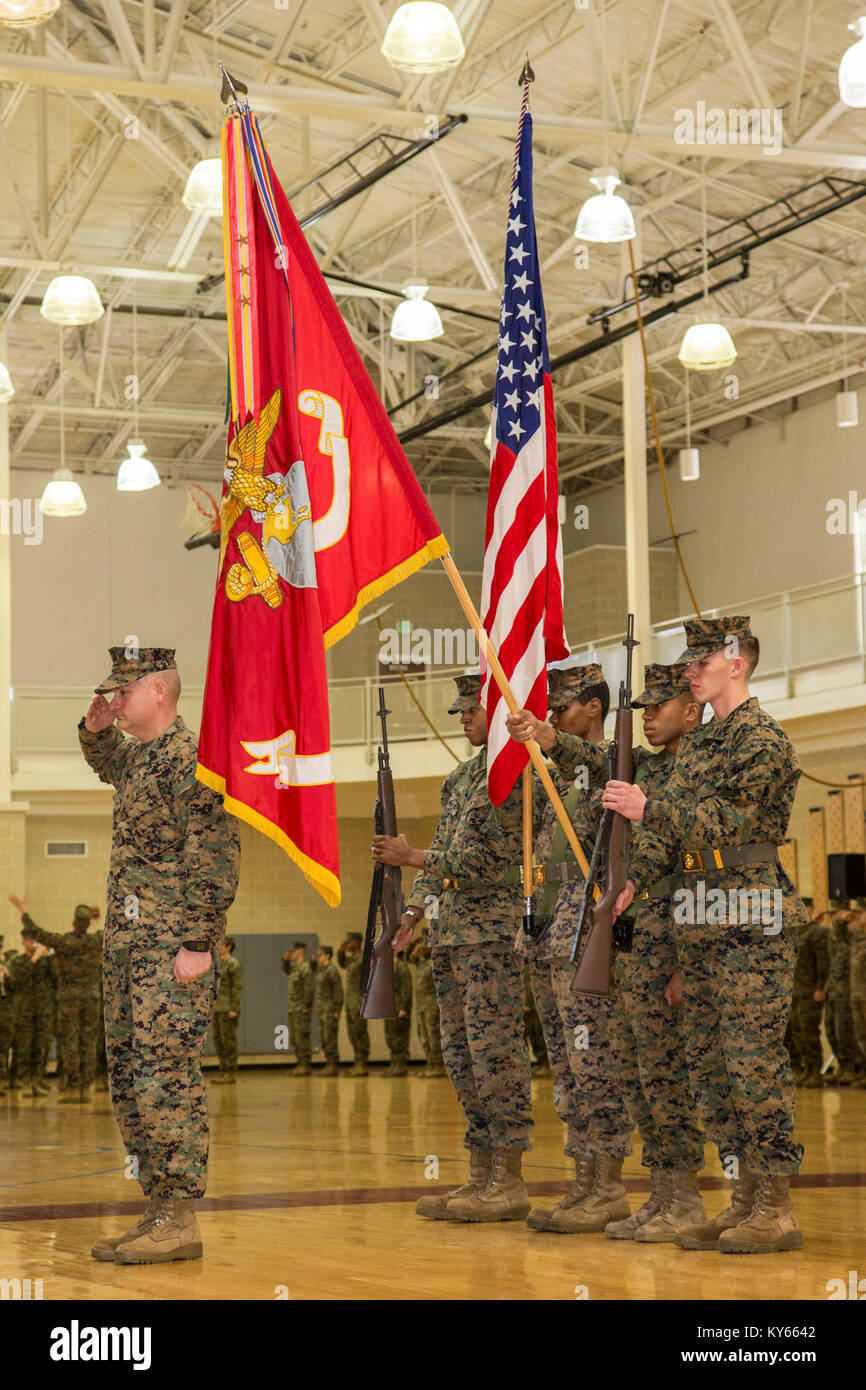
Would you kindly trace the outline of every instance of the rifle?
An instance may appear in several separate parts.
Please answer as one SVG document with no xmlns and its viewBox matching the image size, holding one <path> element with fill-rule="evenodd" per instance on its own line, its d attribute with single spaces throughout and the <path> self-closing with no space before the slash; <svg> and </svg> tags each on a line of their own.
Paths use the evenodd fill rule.
<svg viewBox="0 0 866 1390">
<path fill-rule="evenodd" d="M 400 926 L 403 910 L 401 868 L 378 862 L 374 865 L 363 950 L 360 986 L 362 999 L 360 1013 L 364 1019 L 394 1018 L 396 1014 L 394 987 L 394 958 L 391 943 Z M 375 832 L 393 837 L 397 834 L 394 788 L 389 756 L 386 719 L 390 712 L 385 707 L 384 687 L 380 686 L 378 714 L 382 729 L 382 743 L 378 750 L 377 796 L 374 808 Z M 378 921 L 381 916 L 381 931 L 376 935 Z"/>
<path fill-rule="evenodd" d="M 576 966 L 571 991 L 604 998 L 609 994 L 614 936 L 613 904 L 627 883 L 629 823 L 620 813 L 604 810 L 590 863 L 570 961 Z M 629 613 L 626 637 L 623 644 L 627 650 L 625 681 L 620 684 L 614 739 L 608 751 L 609 777 L 626 782 L 632 781 L 632 650 L 639 643 L 633 638 L 634 615 Z M 601 897 L 593 903 L 593 890 L 601 879 Z M 598 869 L 603 862 L 603 873 Z"/>
</svg>

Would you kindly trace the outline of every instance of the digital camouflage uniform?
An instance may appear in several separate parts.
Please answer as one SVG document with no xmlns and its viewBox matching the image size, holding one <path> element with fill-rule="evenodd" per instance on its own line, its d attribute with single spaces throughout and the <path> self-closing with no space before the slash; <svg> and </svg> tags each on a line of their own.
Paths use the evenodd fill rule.
<svg viewBox="0 0 866 1390">
<path fill-rule="evenodd" d="M 311 1024 L 315 982 L 312 968 L 306 960 L 301 963 L 283 960 L 282 968 L 288 974 L 287 1009 L 291 1046 L 299 1066 L 309 1067 L 311 1059 Z"/>
<path fill-rule="evenodd" d="M 440 1016 L 433 971 L 432 955 L 418 959 L 415 977 L 415 1001 L 416 1027 L 420 1044 L 427 1062 L 428 1072 L 444 1070 L 440 1032 Z"/>
<path fill-rule="evenodd" d="M 51 933 L 37 926 L 26 911 L 22 916 L 23 927 L 32 938 L 54 950 L 59 970 L 57 993 L 57 1029 L 64 1088 L 88 1087 L 94 1082 L 99 1019 L 99 985 L 103 959 L 103 932 L 89 932 Z M 79 919 L 91 922 L 90 909 L 83 905 Z M 50 1030 L 50 1018 L 45 1025 Z"/>
<path fill-rule="evenodd" d="M 243 987 L 243 972 L 239 961 L 232 954 L 225 960 L 219 961 L 218 991 L 213 1013 L 213 1029 L 214 1041 L 218 1056 L 220 1072 L 226 1075 L 236 1075 L 238 1063 L 237 1037 Z M 239 1015 L 230 1019 L 229 1013 Z"/>
<path fill-rule="evenodd" d="M 14 961 L 12 973 L 17 1003 L 17 1011 L 14 1039 L 16 1078 L 33 1090 L 41 1089 L 45 1055 L 50 1039 L 55 1003 L 55 957 L 43 957 L 34 961 L 23 951 Z"/>
<path fill-rule="evenodd" d="M 850 1079 L 855 1071 L 866 1062 L 857 1044 L 851 1000 L 851 942 L 848 922 L 838 916 L 831 924 L 828 935 L 829 963 L 829 980 L 827 1006 L 825 1023 L 828 1039 L 844 1079 Z"/>
<path fill-rule="evenodd" d="M 0 962 L 0 1018 L 0 1094 L 7 1094 L 10 1079 L 9 1068 L 9 1056 L 15 1031 L 16 1009 L 15 991 L 11 968 L 13 961 L 6 958 L 7 952 Z M 0 936 L 0 947 L 4 939 Z"/>
<path fill-rule="evenodd" d="M 530 971 L 527 963 L 524 979 L 524 1033 L 533 1063 L 537 1065 L 548 1066 L 547 1052 L 543 1029 L 531 985 Z"/>
<path fill-rule="evenodd" d="M 327 1063 L 334 1065 L 339 1064 L 339 1015 L 342 1010 L 344 998 L 344 990 L 339 968 L 331 960 L 328 965 L 318 968 L 315 979 L 315 993 L 320 1044 Z"/>
<path fill-rule="evenodd" d="M 205 1192 L 208 1148 L 207 1105 L 200 1064 L 216 994 L 216 965 L 190 984 L 180 984 L 173 975 L 174 959 L 184 940 L 206 941 L 215 962 L 238 879 L 239 839 L 235 821 L 224 810 L 221 798 L 196 778 L 197 739 L 179 716 L 161 735 L 147 742 L 124 736 L 114 727 L 91 733 L 82 719 L 78 733 L 84 757 L 100 779 L 116 788 L 105 931 L 104 985 L 107 1051 L 112 1106 L 128 1153 L 138 1159 L 138 1178 L 145 1193 L 163 1198 L 197 1198 Z M 116 670 L 122 669 L 123 648 L 111 650 Z M 147 673 L 140 668 L 126 680 Z"/>
<path fill-rule="evenodd" d="M 520 1152 L 528 1148 L 532 1122 L 529 1060 L 524 1035 L 524 966 L 513 945 L 521 914 L 520 888 L 516 873 L 507 873 L 522 855 L 522 795 L 520 782 L 501 806 L 493 807 L 487 792 L 487 749 L 482 746 L 477 755 L 455 768 L 442 784 L 440 821 L 406 905 L 424 908 L 432 897 L 438 903 L 438 915 L 431 919 L 429 936 L 440 1015 L 443 1060 L 466 1117 L 465 1146 L 479 1149 Z"/>
<path fill-rule="evenodd" d="M 386 1043 L 390 1052 L 393 1066 L 401 1072 L 405 1072 L 409 1061 L 411 1021 L 413 999 L 413 989 L 410 968 L 404 960 L 394 959 L 394 970 L 395 1017 L 385 1020 L 384 1030 Z M 401 1012 L 405 1012 L 406 1018 L 398 1017 Z"/>
<path fill-rule="evenodd" d="M 866 927 L 852 923 L 849 930 L 850 947 L 850 988 L 851 1008 L 856 1042 L 858 1047 L 861 1066 L 866 1065 Z"/>
<path fill-rule="evenodd" d="M 685 874 L 684 882 L 696 901 L 713 890 L 779 890 L 782 914 L 762 924 L 760 908 L 752 901 L 745 924 L 687 920 L 687 900 L 675 900 L 689 1070 L 708 1137 L 716 1143 L 725 1171 L 786 1175 L 798 1172 L 803 1147 L 794 1140 L 794 1091 L 788 1054 L 783 1042 L 790 1006 L 796 948 L 796 924 L 806 912 L 777 859 Z M 638 892 L 679 867 L 689 851 L 782 842 L 786 835 L 800 767 L 788 736 L 751 697 L 722 719 L 714 719 L 682 739 L 663 795 L 650 795 L 633 847 L 632 876 Z M 716 914 L 708 909 L 692 914 L 712 919 Z M 704 623 L 686 624 L 699 633 Z"/>
<path fill-rule="evenodd" d="M 789 1026 L 790 1043 L 789 1048 L 793 1063 L 801 1067 L 807 1076 L 814 1076 L 820 1072 L 823 1060 L 820 1032 L 821 1019 L 824 1003 L 814 999 L 814 992 L 827 990 L 830 965 L 828 930 L 816 922 L 805 920 L 798 924 L 798 950 L 794 973 L 791 1015 Z"/>
<path fill-rule="evenodd" d="M 370 1047 L 368 1021 L 360 1016 L 361 1003 L 360 981 L 362 968 L 362 952 L 345 952 L 345 1003 L 347 1031 L 354 1055 L 356 1065 L 365 1067 L 369 1059 Z"/>
</svg>

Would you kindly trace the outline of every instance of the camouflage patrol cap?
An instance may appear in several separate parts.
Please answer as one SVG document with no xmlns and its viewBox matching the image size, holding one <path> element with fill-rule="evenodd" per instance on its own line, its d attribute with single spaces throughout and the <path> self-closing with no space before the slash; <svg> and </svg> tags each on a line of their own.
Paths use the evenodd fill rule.
<svg viewBox="0 0 866 1390">
<path fill-rule="evenodd" d="M 480 674 L 466 674 L 454 678 L 459 692 L 447 712 L 453 714 L 476 708 L 480 703 L 482 683 Z"/>
<path fill-rule="evenodd" d="M 85 904 L 78 904 L 74 911 L 74 920 L 79 921 L 83 920 L 89 923 L 92 919 L 94 914 L 92 908 Z"/>
<path fill-rule="evenodd" d="M 678 663 L 690 663 L 707 657 L 729 645 L 728 639 L 739 639 L 752 638 L 749 616 L 730 616 L 713 619 L 699 619 L 687 621 L 685 625 L 687 644 L 686 650 L 678 657 Z"/>
<path fill-rule="evenodd" d="M 583 691 L 603 683 L 604 677 L 601 665 L 596 662 L 583 665 L 574 665 L 567 667 L 548 667 L 548 708 L 555 708 L 579 699 Z"/>
<path fill-rule="evenodd" d="M 307 943 L 303 941 L 296 940 L 293 944 L 292 950 L 296 950 L 301 949 L 306 951 L 307 947 Z"/>
<path fill-rule="evenodd" d="M 690 692 L 690 687 L 685 675 L 686 663 L 680 663 L 672 665 L 649 664 L 644 667 L 644 682 L 645 688 L 641 694 L 632 700 L 632 708 L 643 708 L 652 704 L 660 704 L 682 693 Z"/>
<path fill-rule="evenodd" d="M 133 683 L 146 675 L 167 670 L 176 670 L 175 649 L 153 647 L 147 648 L 113 647 L 109 649 L 112 662 L 112 670 L 99 686 L 95 687 L 96 693 L 105 693 Z M 134 655 L 127 655 L 130 651 Z"/>
<path fill-rule="evenodd" d="M 346 933 L 346 941 L 357 941 L 359 942 L 363 940 L 362 934 L 359 932 L 353 932 L 355 931 Z"/>
</svg>

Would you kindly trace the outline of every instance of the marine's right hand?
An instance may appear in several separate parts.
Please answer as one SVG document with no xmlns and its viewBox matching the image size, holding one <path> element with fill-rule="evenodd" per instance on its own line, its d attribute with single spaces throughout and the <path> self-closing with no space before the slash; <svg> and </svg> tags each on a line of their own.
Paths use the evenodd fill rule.
<svg viewBox="0 0 866 1390">
<path fill-rule="evenodd" d="M 88 708 L 85 718 L 85 727 L 92 732 L 99 732 L 110 726 L 116 718 L 117 712 L 102 694 L 95 694 Z"/>
<path fill-rule="evenodd" d="M 13 893 L 8 894 L 8 900 L 19 913 L 19 914 L 23 915 L 26 909 L 26 896 L 18 897 Z"/>
</svg>

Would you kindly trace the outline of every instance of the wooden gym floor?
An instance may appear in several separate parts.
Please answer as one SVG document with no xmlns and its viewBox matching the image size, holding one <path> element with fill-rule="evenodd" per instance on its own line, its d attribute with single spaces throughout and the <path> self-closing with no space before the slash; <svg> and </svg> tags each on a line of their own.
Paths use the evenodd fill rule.
<svg viewBox="0 0 866 1390">
<path fill-rule="evenodd" d="M 367 1079 L 295 1078 L 283 1068 L 242 1071 L 236 1087 L 210 1087 L 211 1157 L 208 1195 L 199 1206 L 205 1256 L 200 1262 L 129 1268 L 91 1261 L 88 1248 L 97 1235 L 124 1229 L 141 1208 L 139 1189 L 123 1176 L 124 1157 L 105 1092 L 89 1105 L 59 1107 L 54 1099 L 0 1101 L 0 1279 L 41 1279 L 44 1300 L 305 1300 L 530 1300 L 617 1299 L 826 1300 L 828 1280 L 866 1269 L 866 1090 L 798 1091 L 798 1133 L 807 1154 L 794 1194 L 805 1246 L 792 1254 L 735 1257 L 609 1240 L 601 1234 L 570 1237 L 532 1233 L 522 1222 L 477 1226 L 423 1221 L 413 1211 L 417 1196 L 431 1189 L 424 1168 L 437 1158 L 442 1181 L 455 1186 L 465 1176 L 461 1115 L 447 1079 L 391 1078 L 374 1067 Z M 562 1130 L 553 1110 L 550 1078 L 533 1080 L 535 1132 L 524 1170 L 534 1203 L 551 1204 L 569 1183 L 569 1161 L 561 1154 Z M 709 1145 L 702 1184 L 709 1215 L 724 1206 L 721 1170 Z M 635 1208 L 649 1187 L 636 1151 L 624 1170 Z"/>
</svg>

